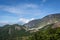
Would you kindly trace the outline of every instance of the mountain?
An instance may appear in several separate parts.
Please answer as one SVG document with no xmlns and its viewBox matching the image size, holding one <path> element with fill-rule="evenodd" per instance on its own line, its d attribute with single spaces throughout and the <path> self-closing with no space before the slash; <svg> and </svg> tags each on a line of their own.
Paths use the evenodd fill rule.
<svg viewBox="0 0 60 40">
<path fill-rule="evenodd" d="M 38 18 L 37 20 L 33 20 L 28 23 L 24 24 L 26 26 L 30 27 L 30 28 L 36 25 L 40 20 Z"/>
<path fill-rule="evenodd" d="M 38 30 L 42 30 L 51 29 L 55 29 L 60 28 L 60 22 L 55 22 L 57 23 L 49 24 Z"/>
<path fill-rule="evenodd" d="M 46 39 L 46 40 L 53 40 L 54 37 L 54 40 L 55 40 L 56 37 L 56 40 L 58 39 L 58 40 L 60 40 L 59 38 L 60 38 L 60 14 L 59 13 L 58 14 L 50 14 L 50 15 L 48 15 L 42 18 L 42 19 L 36 19 L 36 20 L 33 20 L 26 24 L 23 25 L 13 24 L 13 25 L 9 25 L 9 24 L 7 24 L 1 27 L 0 27 L 0 40 L 40 40 L 41 39 L 41 40 L 45 40 Z M 57 39 L 56 36 L 57 36 Z M 45 37 L 47 37 L 45 38 Z M 47 38 L 47 39 L 46 38 Z"/>
<path fill-rule="evenodd" d="M 27 33 L 24 27 L 24 26 L 16 24 L 11 25 L 7 24 L 8 25 L 4 25 L 4 26 L 0 28 L 0 40 L 16 40 L 18 36 L 20 40 L 22 36 L 23 37 L 29 35 L 29 34 L 28 30 Z"/>
<path fill-rule="evenodd" d="M 60 40 L 60 22 L 55 23 L 51 24 L 45 26 L 38 31 L 34 33 L 33 32 L 33 36 L 32 34 L 31 37 L 27 40 Z"/>
<path fill-rule="evenodd" d="M 33 20 L 26 24 L 24 24 L 28 29 L 29 30 L 34 30 L 32 29 L 36 30 L 35 29 L 37 30 L 44 27 L 45 26 L 49 24 L 52 24 L 60 21 L 60 13 L 55 13 L 57 14 L 51 14 L 46 16 L 41 19 L 39 19 Z"/>
<path fill-rule="evenodd" d="M 39 31 L 30 33 L 30 31 L 27 31 L 25 30 L 25 26 L 19 25 L 18 24 L 8 25 L 9 24 L 5 25 L 3 27 L 0 27 L 0 40 L 51 40 L 52 39 L 53 40 L 53 35 L 55 40 L 56 39 L 57 40 L 60 37 L 60 34 L 59 34 L 60 33 L 60 22 L 57 22 L 52 24 L 49 24 L 45 26 L 43 28 L 39 29 Z M 34 31 L 35 31 L 35 30 Z M 41 38 L 40 37 L 41 37 Z M 56 38 L 57 37 L 57 38 Z"/>
</svg>

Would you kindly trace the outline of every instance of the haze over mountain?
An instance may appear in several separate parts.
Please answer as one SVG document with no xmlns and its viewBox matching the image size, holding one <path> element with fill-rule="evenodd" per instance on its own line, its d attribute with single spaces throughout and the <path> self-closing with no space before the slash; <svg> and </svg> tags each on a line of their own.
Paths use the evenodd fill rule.
<svg viewBox="0 0 60 40">
<path fill-rule="evenodd" d="M 41 19 L 39 19 L 33 20 L 26 24 L 24 25 L 29 28 L 34 28 L 39 29 L 49 24 L 52 24 L 60 21 L 60 13 L 55 13 L 57 14 L 51 14 L 46 16 Z"/>
</svg>

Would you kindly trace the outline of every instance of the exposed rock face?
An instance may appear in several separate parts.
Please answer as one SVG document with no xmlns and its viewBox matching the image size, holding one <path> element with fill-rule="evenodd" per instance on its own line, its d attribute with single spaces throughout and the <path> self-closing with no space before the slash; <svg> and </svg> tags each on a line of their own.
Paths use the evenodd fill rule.
<svg viewBox="0 0 60 40">
<path fill-rule="evenodd" d="M 22 29 L 18 26 L 15 26 L 15 30 L 20 30 Z"/>
<path fill-rule="evenodd" d="M 55 28 L 60 27 L 60 22 L 58 22 L 54 24 L 52 28 Z"/>
<path fill-rule="evenodd" d="M 28 23 L 24 25 L 30 29 L 33 28 L 38 28 L 38 29 L 43 27 L 44 26 L 48 25 L 49 24 L 56 23 L 60 21 L 60 13 L 56 14 L 52 14 L 44 17 L 44 18 L 31 21 Z"/>
<path fill-rule="evenodd" d="M 12 32 L 11 28 L 9 28 L 9 32 L 7 33 L 11 34 L 11 30 Z"/>
<path fill-rule="evenodd" d="M 39 19 L 35 20 L 33 20 L 28 23 L 24 24 L 24 26 L 26 26 L 28 28 L 32 28 L 41 20 Z"/>
</svg>

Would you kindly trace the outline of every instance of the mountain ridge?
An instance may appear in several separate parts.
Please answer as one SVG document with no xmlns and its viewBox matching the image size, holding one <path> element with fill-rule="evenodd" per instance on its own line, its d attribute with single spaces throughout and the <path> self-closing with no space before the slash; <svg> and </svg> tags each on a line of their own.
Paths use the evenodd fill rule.
<svg viewBox="0 0 60 40">
<path fill-rule="evenodd" d="M 55 23 L 60 21 L 60 13 L 57 14 L 50 14 L 50 15 L 48 15 L 42 18 L 42 19 L 37 19 L 37 20 L 30 21 L 29 23 L 25 24 L 26 27 L 28 27 L 30 30 L 31 28 L 35 28 L 36 29 L 36 28 L 39 28 L 39 29 L 42 28 L 44 26 L 48 25 L 49 24 Z M 30 27 L 31 24 L 31 27 Z M 40 27 L 40 28 L 39 27 Z"/>
</svg>

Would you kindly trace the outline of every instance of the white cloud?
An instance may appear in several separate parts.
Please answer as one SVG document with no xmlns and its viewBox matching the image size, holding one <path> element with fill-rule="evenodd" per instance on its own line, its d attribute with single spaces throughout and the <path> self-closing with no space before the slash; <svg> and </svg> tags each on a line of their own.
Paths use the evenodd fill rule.
<svg viewBox="0 0 60 40">
<path fill-rule="evenodd" d="M 11 6 L 5 6 L 7 5 L 0 6 L 0 10 L 3 10 L 11 13 L 20 14 L 25 14 L 26 13 L 28 8 L 31 8 L 31 11 L 33 9 L 37 9 L 38 7 L 38 5 L 34 4 L 24 4 L 22 5 Z"/>
<path fill-rule="evenodd" d="M 10 6 L 4 5 L 0 5 L 0 10 L 8 12 L 12 14 L 12 13 L 19 16 L 20 17 L 28 16 L 29 15 L 30 17 L 30 14 L 32 19 L 32 17 L 35 18 L 32 16 L 37 16 L 39 15 L 35 15 L 39 13 L 41 14 L 41 12 L 40 8 L 42 8 L 38 6 L 40 5 L 29 3 L 31 4 L 22 4 L 24 5 L 20 4 L 19 4 L 15 6 Z"/>
<path fill-rule="evenodd" d="M 18 9 L 18 8 L 10 6 L 0 6 L 0 10 L 6 11 L 12 13 L 16 13 L 17 14 L 22 12 Z"/>
<path fill-rule="evenodd" d="M 19 21 L 24 23 L 28 23 L 30 21 L 34 20 L 34 18 L 28 19 L 24 18 L 20 18 Z"/>
</svg>

